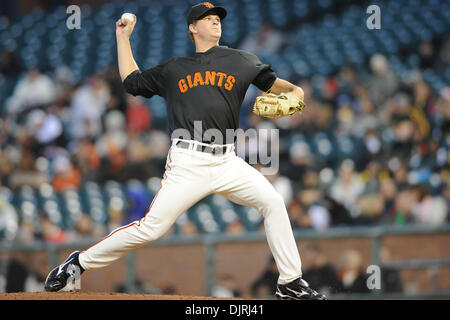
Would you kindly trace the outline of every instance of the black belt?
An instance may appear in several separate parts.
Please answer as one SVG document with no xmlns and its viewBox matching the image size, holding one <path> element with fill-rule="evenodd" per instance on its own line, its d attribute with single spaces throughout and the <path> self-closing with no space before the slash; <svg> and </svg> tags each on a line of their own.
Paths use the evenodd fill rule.
<svg viewBox="0 0 450 320">
<path fill-rule="evenodd" d="M 216 154 L 225 154 L 227 150 L 227 146 L 219 147 L 213 147 L 202 145 L 196 144 L 196 148 L 193 150 L 198 151 L 200 151 L 205 153 Z M 191 144 L 191 143 L 183 141 L 178 141 L 175 145 L 180 148 L 189 149 Z"/>
</svg>

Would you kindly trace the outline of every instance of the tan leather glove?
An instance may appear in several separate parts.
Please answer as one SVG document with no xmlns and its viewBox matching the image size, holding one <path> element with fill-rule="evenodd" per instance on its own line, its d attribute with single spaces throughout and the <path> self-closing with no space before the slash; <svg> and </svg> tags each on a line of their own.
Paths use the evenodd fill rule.
<svg viewBox="0 0 450 320">
<path fill-rule="evenodd" d="M 265 117 L 270 118 L 279 118 L 285 116 L 291 115 L 295 113 L 303 110 L 306 106 L 302 100 L 298 98 L 295 94 L 291 92 L 283 93 L 278 95 L 270 93 L 265 93 L 257 97 L 256 97 L 254 105 L 252 110 L 254 114 Z"/>
</svg>

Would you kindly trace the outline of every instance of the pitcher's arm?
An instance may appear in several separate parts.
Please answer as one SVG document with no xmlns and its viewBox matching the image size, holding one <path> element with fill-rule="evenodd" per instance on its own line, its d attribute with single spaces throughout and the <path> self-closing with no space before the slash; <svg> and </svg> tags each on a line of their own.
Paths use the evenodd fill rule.
<svg viewBox="0 0 450 320">
<path fill-rule="evenodd" d="M 126 77 L 136 70 L 140 70 L 134 59 L 130 43 L 130 37 L 136 23 L 136 16 L 134 15 L 134 21 L 127 25 L 122 24 L 120 18 L 116 23 L 116 38 L 117 42 L 118 64 L 120 76 L 122 81 L 124 81 Z"/>
</svg>

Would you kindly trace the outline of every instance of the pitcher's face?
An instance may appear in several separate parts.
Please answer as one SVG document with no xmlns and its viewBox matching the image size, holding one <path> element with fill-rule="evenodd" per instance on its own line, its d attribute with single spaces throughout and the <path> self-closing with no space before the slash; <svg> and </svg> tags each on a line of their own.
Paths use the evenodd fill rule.
<svg viewBox="0 0 450 320">
<path fill-rule="evenodd" d="M 200 38 L 207 39 L 215 40 L 216 41 L 220 39 L 221 35 L 221 24 L 219 16 L 212 14 L 205 17 L 199 20 L 197 20 L 194 26 L 196 33 Z"/>
</svg>

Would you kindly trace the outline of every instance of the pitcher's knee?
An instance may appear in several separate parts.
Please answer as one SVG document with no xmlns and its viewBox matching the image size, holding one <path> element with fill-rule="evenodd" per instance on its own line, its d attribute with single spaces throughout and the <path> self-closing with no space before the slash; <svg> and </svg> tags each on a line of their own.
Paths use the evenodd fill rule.
<svg viewBox="0 0 450 320">
<path fill-rule="evenodd" d="M 152 231 L 147 231 L 145 237 L 147 243 L 157 240 L 160 236 L 159 234 Z"/>
<path fill-rule="evenodd" d="M 151 242 L 156 240 L 163 236 L 168 229 L 169 227 L 162 223 L 157 223 L 151 219 L 148 220 L 150 221 L 144 221 L 141 223 L 142 231 L 144 235 L 146 242 Z"/>
<path fill-rule="evenodd" d="M 285 211 L 285 204 L 283 198 L 279 193 L 275 191 L 269 195 L 264 196 L 264 200 L 262 206 L 263 210 L 267 213 L 276 212 L 280 212 Z"/>
</svg>

